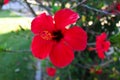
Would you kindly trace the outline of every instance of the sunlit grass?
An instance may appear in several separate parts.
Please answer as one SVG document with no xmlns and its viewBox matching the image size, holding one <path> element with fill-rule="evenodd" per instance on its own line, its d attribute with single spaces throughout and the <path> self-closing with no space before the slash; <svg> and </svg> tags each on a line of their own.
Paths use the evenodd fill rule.
<svg viewBox="0 0 120 80">
<path fill-rule="evenodd" d="M 30 29 L 31 22 L 32 18 L 21 17 L 15 14 L 15 13 L 8 10 L 7 11 L 1 10 L 0 11 L 0 35 L 2 33 L 6 33 L 11 31 L 15 31 L 19 29 L 20 27 L 18 26 L 21 26 L 25 29 Z"/>
<path fill-rule="evenodd" d="M 0 33 L 6 33 L 12 31 L 18 30 L 20 27 L 18 26 L 23 26 L 24 29 L 30 29 L 30 20 L 31 22 L 30 18 L 28 19 L 29 18 L 24 18 L 18 17 L 16 18 L 0 18 Z"/>
</svg>

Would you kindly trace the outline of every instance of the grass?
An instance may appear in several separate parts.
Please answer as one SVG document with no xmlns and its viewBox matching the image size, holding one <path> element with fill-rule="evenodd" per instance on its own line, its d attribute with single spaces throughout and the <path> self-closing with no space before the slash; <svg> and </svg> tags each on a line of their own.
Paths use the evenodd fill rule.
<svg viewBox="0 0 120 80">
<path fill-rule="evenodd" d="M 22 17 L 15 15 L 15 13 L 8 10 L 6 11 L 0 10 L 0 33 L 6 33 L 12 31 L 18 30 L 19 28 L 19 26 L 23 26 L 25 30 L 26 29 L 30 29 L 30 25 L 31 19 L 30 18 Z"/>
<path fill-rule="evenodd" d="M 18 28 L 18 25 L 24 26 L 20 23 L 18 23 L 16 22 L 23 21 L 23 23 L 28 23 L 24 21 L 27 21 L 27 18 L 25 18 L 15 15 L 13 12 L 9 11 L 0 11 L 0 80 L 34 80 L 35 71 L 35 67 L 34 63 L 35 61 L 33 57 L 30 52 L 23 52 L 25 53 L 17 52 L 9 52 L 3 51 L 3 49 L 12 50 L 29 50 L 30 48 L 31 41 L 32 37 L 32 33 L 30 32 L 29 27 L 22 27 L 26 30 L 22 30 L 19 26 Z"/>
<path fill-rule="evenodd" d="M 12 17 L 10 18 L 16 17 L 14 18 L 19 17 L 21 17 L 15 14 L 16 13 L 9 11 L 11 10 L 0 10 L 0 18 L 4 18 L 8 17 L 6 18 L 10 17 L 8 18 Z"/>
</svg>

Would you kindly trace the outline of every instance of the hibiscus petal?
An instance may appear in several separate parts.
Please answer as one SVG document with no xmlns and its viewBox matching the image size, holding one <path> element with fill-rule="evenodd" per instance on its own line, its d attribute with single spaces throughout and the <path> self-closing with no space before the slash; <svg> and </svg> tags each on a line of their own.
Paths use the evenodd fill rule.
<svg viewBox="0 0 120 80">
<path fill-rule="evenodd" d="M 79 17 L 79 15 L 75 12 L 70 9 L 64 9 L 57 11 L 55 14 L 54 18 L 56 27 L 59 29 L 65 28 L 66 26 L 75 22 L 76 22 Z"/>
<path fill-rule="evenodd" d="M 52 16 L 46 15 L 46 13 L 42 13 L 42 14 L 38 16 L 32 21 L 31 26 L 31 31 L 35 34 L 37 34 L 44 30 L 52 31 L 54 28 L 54 26 Z"/>
<path fill-rule="evenodd" d="M 104 51 L 108 51 L 108 50 L 110 47 L 110 41 L 106 41 L 105 43 L 104 41 Z"/>
<path fill-rule="evenodd" d="M 98 57 L 101 59 L 104 59 L 105 57 L 104 51 L 102 50 L 97 50 Z"/>
<path fill-rule="evenodd" d="M 107 36 L 108 35 L 104 32 L 102 33 L 100 34 L 102 35 L 97 36 L 96 40 L 101 42 L 105 40 L 106 40 Z"/>
<path fill-rule="evenodd" d="M 87 33 L 81 28 L 77 26 L 75 26 L 73 27 L 69 29 L 68 28 L 68 32 L 67 30 L 64 36 L 65 41 L 72 47 L 74 48 L 72 49 L 79 50 L 84 50 L 86 48 L 87 42 Z"/>
<path fill-rule="evenodd" d="M 66 44 L 61 41 L 60 43 L 56 45 L 50 54 L 50 59 L 54 66 L 55 65 L 57 67 L 62 68 L 70 64 L 74 58 L 74 54 L 71 48 Z"/>
<path fill-rule="evenodd" d="M 101 41 L 97 40 L 96 43 L 96 48 L 97 50 L 102 49 L 103 49 L 102 45 L 104 42 L 105 41 Z"/>
<path fill-rule="evenodd" d="M 41 38 L 42 37 L 38 35 L 34 37 L 32 43 L 31 48 L 33 55 L 37 58 L 42 59 L 46 58 L 49 54 L 52 48 L 53 44 L 53 42 L 49 40 L 45 40 Z"/>
</svg>

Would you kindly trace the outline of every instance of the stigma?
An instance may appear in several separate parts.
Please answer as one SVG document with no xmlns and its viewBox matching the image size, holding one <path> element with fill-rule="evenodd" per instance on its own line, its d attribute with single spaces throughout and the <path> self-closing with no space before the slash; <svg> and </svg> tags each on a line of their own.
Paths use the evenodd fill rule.
<svg viewBox="0 0 120 80">
<path fill-rule="evenodd" d="M 52 38 L 52 34 L 48 31 L 44 30 L 46 31 L 42 31 L 40 34 L 41 38 L 45 40 L 51 40 Z"/>
</svg>

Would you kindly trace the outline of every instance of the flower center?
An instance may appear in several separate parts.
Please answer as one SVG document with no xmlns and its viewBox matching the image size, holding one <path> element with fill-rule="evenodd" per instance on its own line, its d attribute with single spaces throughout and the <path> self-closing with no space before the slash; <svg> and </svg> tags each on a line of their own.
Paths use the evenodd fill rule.
<svg viewBox="0 0 120 80">
<path fill-rule="evenodd" d="M 52 38 L 52 34 L 48 31 L 44 31 L 40 33 L 41 38 L 45 40 L 51 40 Z"/>
<path fill-rule="evenodd" d="M 62 30 L 56 30 L 58 31 L 54 31 L 52 32 L 53 38 L 52 39 L 58 42 L 64 37 L 61 31 Z"/>
<path fill-rule="evenodd" d="M 58 42 L 63 38 L 63 35 L 61 31 L 60 30 L 54 31 L 51 33 L 50 32 L 45 30 L 46 31 L 42 31 L 40 34 L 41 38 L 45 40 L 54 40 Z"/>
</svg>

